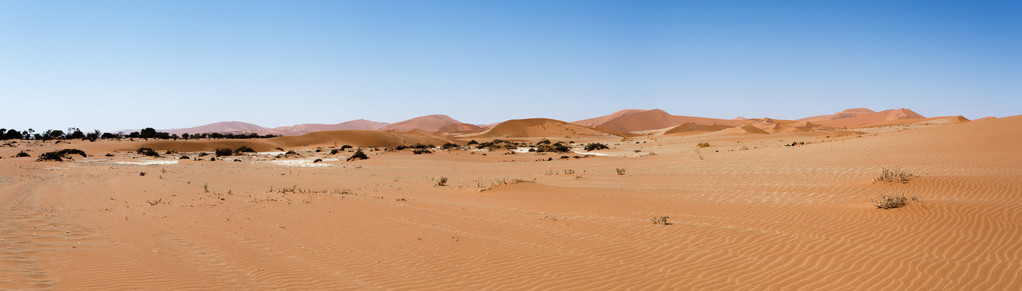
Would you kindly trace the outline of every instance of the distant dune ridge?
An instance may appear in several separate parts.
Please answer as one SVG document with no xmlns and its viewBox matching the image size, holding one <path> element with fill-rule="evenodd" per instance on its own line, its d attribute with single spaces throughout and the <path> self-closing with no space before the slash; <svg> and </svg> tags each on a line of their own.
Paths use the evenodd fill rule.
<svg viewBox="0 0 1022 291">
<path fill-rule="evenodd" d="M 468 136 L 472 137 L 505 138 L 542 137 L 576 137 L 599 136 L 622 136 L 622 133 L 570 123 L 558 120 L 542 118 L 534 118 L 532 119 L 521 119 L 505 121 L 484 132 Z"/>
<path fill-rule="evenodd" d="M 934 123 L 951 123 L 970 122 L 962 116 L 928 118 L 913 111 L 905 108 L 876 111 L 866 108 L 851 108 L 833 114 L 813 116 L 795 120 L 785 120 L 769 118 L 749 118 L 741 117 L 726 119 L 673 115 L 660 109 L 625 109 L 603 116 L 570 122 L 541 118 L 512 120 L 488 125 L 479 125 L 464 123 L 449 116 L 440 114 L 421 116 L 394 123 L 389 123 L 358 119 L 335 124 L 303 124 L 273 128 L 267 128 L 254 124 L 236 121 L 214 123 L 191 128 L 160 130 L 174 134 L 195 133 L 225 133 L 242 134 L 253 133 L 286 136 L 297 136 L 326 131 L 382 131 L 395 133 L 428 134 L 437 137 L 446 136 L 450 137 L 463 136 L 500 138 L 517 137 L 556 136 L 579 137 L 611 135 L 625 137 L 641 135 L 685 135 L 719 131 L 723 134 L 764 134 L 820 131 L 921 122 Z M 988 120 L 996 117 L 987 117 L 979 120 Z"/>
<path fill-rule="evenodd" d="M 301 135 L 313 132 L 321 131 L 344 130 L 375 130 L 387 125 L 387 123 L 360 119 L 335 124 L 303 124 L 273 128 L 267 128 L 254 124 L 236 121 L 214 123 L 190 128 L 172 129 L 158 131 L 181 135 L 185 133 L 235 133 L 233 134 L 249 133 L 282 135 L 286 136 L 295 135 Z"/>
</svg>

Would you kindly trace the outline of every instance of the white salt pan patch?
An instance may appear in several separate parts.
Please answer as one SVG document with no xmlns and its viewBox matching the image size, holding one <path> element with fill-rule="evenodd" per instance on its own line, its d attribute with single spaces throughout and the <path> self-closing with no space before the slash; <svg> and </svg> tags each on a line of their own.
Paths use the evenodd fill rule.
<svg viewBox="0 0 1022 291">
<path fill-rule="evenodd" d="M 142 161 L 120 162 L 115 162 L 116 164 L 137 165 L 161 165 L 178 164 L 178 160 L 146 160 Z"/>
<path fill-rule="evenodd" d="M 603 156 L 610 156 L 610 154 L 602 153 L 584 152 L 573 151 L 575 152 L 573 153 L 585 155 Z"/>
<path fill-rule="evenodd" d="M 284 160 L 262 161 L 256 163 L 264 163 L 282 166 L 297 167 L 327 167 L 331 166 L 330 164 L 318 163 L 313 163 L 314 159 L 291 159 L 289 160 Z M 339 159 L 333 158 L 331 159 L 323 159 L 323 161 L 336 161 Z"/>
</svg>

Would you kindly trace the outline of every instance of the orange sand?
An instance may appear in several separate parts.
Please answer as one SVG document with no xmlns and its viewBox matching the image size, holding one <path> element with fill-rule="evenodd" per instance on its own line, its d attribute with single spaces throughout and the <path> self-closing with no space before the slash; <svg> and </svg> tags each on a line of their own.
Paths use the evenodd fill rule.
<svg viewBox="0 0 1022 291">
<path fill-rule="evenodd" d="M 673 290 L 806 289 L 1022 290 L 1022 115 L 976 122 L 910 123 L 845 131 L 767 132 L 751 125 L 682 136 L 644 135 L 626 138 L 592 128 L 550 120 L 527 120 L 498 125 L 480 136 L 532 139 L 543 133 L 556 142 L 585 137 L 611 145 L 605 156 L 559 160 L 560 154 L 447 151 L 424 155 L 366 150 L 371 159 L 345 163 L 346 153 L 314 152 L 347 143 L 369 146 L 445 141 L 444 137 L 419 133 L 343 131 L 265 140 L 164 142 L 124 141 L 41 143 L 23 141 L 0 151 L 0 289 L 520 289 L 669 289 Z M 263 151 L 277 147 L 299 151 L 302 156 L 276 160 L 270 155 L 237 156 L 213 162 L 175 159 L 188 151 L 249 144 Z M 151 160 L 138 157 L 132 150 L 142 145 L 181 151 L 161 160 L 180 162 L 163 165 L 120 164 Z M 80 148 L 92 156 L 68 162 L 35 162 L 37 154 L 62 148 Z M 884 167 L 899 167 L 920 175 L 906 184 L 871 183 Z M 884 193 L 919 197 L 902 208 L 881 211 L 870 203 Z M 323 158 L 322 167 L 299 167 L 273 163 Z M 672 225 L 653 225 L 650 217 L 667 215 Z M 10 158 L 20 150 L 28 150 L 33 158 Z M 448 177 L 447 186 L 437 186 L 438 177 Z M 783 146 L 795 141 L 807 142 L 795 147 Z"/>
</svg>

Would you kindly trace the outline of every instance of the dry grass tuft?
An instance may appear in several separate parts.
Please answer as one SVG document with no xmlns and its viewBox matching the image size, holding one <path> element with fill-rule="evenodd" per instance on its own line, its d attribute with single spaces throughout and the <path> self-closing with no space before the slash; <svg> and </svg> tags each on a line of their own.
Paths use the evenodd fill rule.
<svg viewBox="0 0 1022 291">
<path fill-rule="evenodd" d="M 883 195 L 882 193 L 880 201 L 873 201 L 875 206 L 880 209 L 890 209 L 903 207 L 907 205 L 908 200 L 919 202 L 920 200 L 916 195 L 910 198 L 906 198 L 905 195 Z"/>
<path fill-rule="evenodd" d="M 873 179 L 873 183 L 881 182 L 888 183 L 908 183 L 911 178 L 919 177 L 915 174 L 901 169 L 891 169 L 883 168 L 880 176 Z"/>
<path fill-rule="evenodd" d="M 671 225 L 670 221 L 669 223 L 668 221 L 670 217 L 668 216 L 656 216 L 650 219 L 650 221 L 654 224 L 660 224 L 667 225 Z"/>
</svg>

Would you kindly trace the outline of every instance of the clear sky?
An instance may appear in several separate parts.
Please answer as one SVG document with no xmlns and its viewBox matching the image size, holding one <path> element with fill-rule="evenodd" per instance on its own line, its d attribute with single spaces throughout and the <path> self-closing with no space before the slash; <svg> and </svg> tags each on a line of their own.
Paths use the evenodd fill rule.
<svg viewBox="0 0 1022 291">
<path fill-rule="evenodd" d="M 395 1 L 94 1 L 0 0 L 0 127 L 41 129 L 75 127 L 106 130 L 146 127 L 180 128 L 233 119 L 271 127 L 305 123 L 336 123 L 359 118 L 389 122 L 430 114 L 447 114 L 466 123 L 493 123 L 515 118 L 546 117 L 570 121 L 604 115 L 624 108 L 663 109 L 671 114 L 724 118 L 740 116 L 793 119 L 864 106 L 876 110 L 906 107 L 926 116 L 961 115 L 969 117 L 1022 115 L 1022 2 L 1018 1 L 450 1 L 419 0 Z"/>
</svg>

